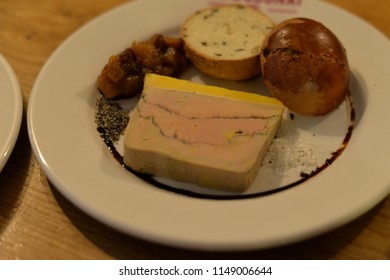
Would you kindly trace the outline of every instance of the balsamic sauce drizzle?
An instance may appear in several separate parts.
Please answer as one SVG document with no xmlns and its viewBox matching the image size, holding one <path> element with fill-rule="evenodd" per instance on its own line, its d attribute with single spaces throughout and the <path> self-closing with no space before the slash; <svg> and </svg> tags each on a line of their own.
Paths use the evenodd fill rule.
<svg viewBox="0 0 390 280">
<path fill-rule="evenodd" d="M 114 143 L 109 138 L 104 128 L 100 126 L 97 127 L 97 130 L 109 150 L 117 162 L 124 168 L 139 178 L 150 184 L 162 189 L 183 195 L 196 198 L 220 200 L 230 200 L 254 198 L 261 197 L 281 192 L 299 185 L 307 181 L 322 172 L 334 162 L 338 158 L 339 158 L 346 148 L 352 136 L 355 125 L 355 110 L 349 93 L 346 100 L 349 111 L 349 125 L 346 134 L 340 147 L 335 151 L 331 153 L 331 157 L 325 160 L 325 162 L 310 173 L 300 173 L 301 179 L 276 189 L 250 194 L 224 195 L 218 195 L 204 194 L 178 188 L 162 183 L 155 179 L 153 175 L 145 174 L 137 172 L 131 169 L 124 164 L 123 157 L 117 150 Z"/>
</svg>

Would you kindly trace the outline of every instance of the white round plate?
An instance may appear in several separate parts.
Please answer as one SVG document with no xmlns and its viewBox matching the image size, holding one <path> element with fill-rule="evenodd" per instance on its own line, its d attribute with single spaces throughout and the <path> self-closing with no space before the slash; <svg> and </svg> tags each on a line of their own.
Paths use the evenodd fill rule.
<svg viewBox="0 0 390 280">
<path fill-rule="evenodd" d="M 390 192 L 389 154 L 390 132 L 386 125 L 389 120 L 388 107 L 390 101 L 388 77 L 390 61 L 389 52 L 389 40 L 371 26 L 351 14 L 320 1 L 290 1 L 297 4 L 269 4 L 265 1 L 242 1 L 242 3 L 259 3 L 258 7 L 277 22 L 290 17 L 309 17 L 322 22 L 338 36 L 347 50 L 352 74 L 350 90 L 355 110 L 355 127 L 348 145 L 340 157 L 323 172 L 296 187 L 269 195 L 243 199 L 205 199 L 183 195 L 155 187 L 128 172 L 116 162 L 97 133 L 95 121 L 95 107 L 99 94 L 96 87 L 96 79 L 110 55 L 118 53 L 130 45 L 134 40 L 142 41 L 157 33 L 176 36 L 181 22 L 192 13 L 209 5 L 240 2 L 235 0 L 218 1 L 140 0 L 119 7 L 97 18 L 79 30 L 61 45 L 47 62 L 36 81 L 30 98 L 28 112 L 28 130 L 33 149 L 50 181 L 73 203 L 92 216 L 121 231 L 151 241 L 181 247 L 214 250 L 240 250 L 272 247 L 298 241 L 333 229 L 352 220 L 371 208 Z M 332 141 L 334 129 L 340 121 L 346 126 L 344 114 L 339 121 L 336 113 L 322 119 L 303 121 L 301 131 L 317 135 L 324 144 Z M 196 75 L 191 78 L 199 82 L 212 81 Z M 322 121 L 328 122 L 326 126 L 321 125 Z"/>
<path fill-rule="evenodd" d="M 11 154 L 19 134 L 20 127 L 23 113 L 23 104 L 21 90 L 16 76 L 10 65 L 4 57 L 0 53 L 0 173 Z"/>
</svg>

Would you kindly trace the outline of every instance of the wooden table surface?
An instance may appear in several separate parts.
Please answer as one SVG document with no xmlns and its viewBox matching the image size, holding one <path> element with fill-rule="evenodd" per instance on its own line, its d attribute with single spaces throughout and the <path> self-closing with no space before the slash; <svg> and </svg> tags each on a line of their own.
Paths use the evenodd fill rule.
<svg viewBox="0 0 390 280">
<path fill-rule="evenodd" d="M 137 238 L 124 235 L 91 218 L 73 205 L 54 188 L 48 181 L 32 151 L 28 137 L 26 121 L 27 104 L 34 81 L 45 62 L 52 53 L 71 33 L 96 16 L 127 1 L 120 0 L 0 0 L 0 51 L 14 68 L 23 92 L 24 112 L 20 135 L 10 159 L 0 174 L 0 259 L 232 259 L 390 259 L 390 195 L 370 211 L 352 222 L 333 231 L 306 241 L 279 248 L 247 252 L 200 252 L 173 248 L 142 241 Z M 390 38 L 390 2 L 386 0 L 327 0 L 345 9 L 369 22 Z"/>
</svg>

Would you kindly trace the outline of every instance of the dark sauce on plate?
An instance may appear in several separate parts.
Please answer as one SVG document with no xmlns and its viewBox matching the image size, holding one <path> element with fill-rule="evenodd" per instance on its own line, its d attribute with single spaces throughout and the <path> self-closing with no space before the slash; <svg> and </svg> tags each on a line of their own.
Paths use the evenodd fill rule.
<svg viewBox="0 0 390 280">
<path fill-rule="evenodd" d="M 314 177 L 323 171 L 339 158 L 346 148 L 351 139 L 355 125 L 355 119 L 356 117 L 353 103 L 349 94 L 346 100 L 349 111 L 349 125 L 347 131 L 340 147 L 336 151 L 332 152 L 330 157 L 325 160 L 325 162 L 310 173 L 300 173 L 301 179 L 294 182 L 278 188 L 277 189 L 250 194 L 217 195 L 200 193 L 178 188 L 162 183 L 155 179 L 153 175 L 145 174 L 137 172 L 126 166 L 123 161 L 123 156 L 116 150 L 115 143 L 109 136 L 106 129 L 98 124 L 97 130 L 104 142 L 116 161 L 124 168 L 139 178 L 150 184 L 162 189 L 179 194 L 197 198 L 221 200 L 227 200 L 244 199 L 260 197 L 269 195 L 290 189 L 303 183 Z"/>
</svg>

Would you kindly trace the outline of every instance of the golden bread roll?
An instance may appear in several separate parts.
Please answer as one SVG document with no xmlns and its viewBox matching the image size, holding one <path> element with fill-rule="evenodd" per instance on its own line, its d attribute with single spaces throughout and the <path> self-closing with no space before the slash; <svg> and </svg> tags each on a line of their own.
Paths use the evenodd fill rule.
<svg viewBox="0 0 390 280">
<path fill-rule="evenodd" d="M 280 23 L 270 32 L 263 44 L 261 55 L 261 65 L 263 78 L 267 87 L 274 97 L 282 101 L 287 108 L 294 112 L 304 115 L 320 116 L 325 115 L 338 107 L 344 100 L 348 91 L 350 74 L 346 52 L 338 38 L 327 28 L 319 22 L 305 18 L 293 18 Z"/>
</svg>

